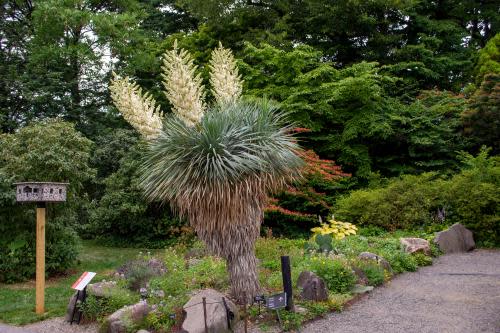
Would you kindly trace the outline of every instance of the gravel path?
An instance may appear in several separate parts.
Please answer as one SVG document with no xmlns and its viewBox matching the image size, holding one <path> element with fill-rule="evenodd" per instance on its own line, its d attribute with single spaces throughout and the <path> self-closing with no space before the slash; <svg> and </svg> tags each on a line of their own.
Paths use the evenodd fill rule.
<svg viewBox="0 0 500 333">
<path fill-rule="evenodd" d="M 79 325 L 75 323 L 71 325 L 66 321 L 64 317 L 57 318 L 53 318 L 36 323 L 23 326 L 30 331 L 28 332 L 39 333 L 96 333 L 98 330 L 98 325 L 95 323 L 87 324 L 83 324 Z"/>
<path fill-rule="evenodd" d="M 409 333 L 474 333 L 483 332 L 500 333 L 500 250 L 477 250 L 469 253 L 444 255 L 435 260 L 434 265 L 422 268 L 417 272 L 404 274 L 395 278 L 384 286 L 376 289 L 341 313 L 330 314 L 326 318 L 312 322 L 301 329 L 301 333 L 324 333 L 328 332 L 355 333 L 375 332 L 392 333 L 400 332 Z"/>
</svg>

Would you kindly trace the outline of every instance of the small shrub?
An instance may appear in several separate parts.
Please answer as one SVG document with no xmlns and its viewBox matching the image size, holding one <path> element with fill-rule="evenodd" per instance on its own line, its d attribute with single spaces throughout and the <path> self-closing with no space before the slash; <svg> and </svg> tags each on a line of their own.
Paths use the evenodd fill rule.
<svg viewBox="0 0 500 333">
<path fill-rule="evenodd" d="M 408 271 L 412 272 L 417 270 L 418 266 L 416 260 L 412 255 L 399 251 L 394 252 L 386 253 L 382 256 L 391 264 L 391 266 L 394 272 L 398 274 L 403 272 Z"/>
<path fill-rule="evenodd" d="M 331 292 L 338 293 L 345 293 L 350 291 L 355 284 L 357 279 L 354 273 L 347 263 L 341 260 L 333 260 L 326 257 L 319 256 L 310 258 L 310 269 L 324 280 Z"/>
<path fill-rule="evenodd" d="M 329 295 L 328 304 L 330 308 L 330 309 L 339 312 L 343 311 L 343 307 L 346 302 L 351 299 L 351 296 L 347 294 L 331 294 Z"/>
<path fill-rule="evenodd" d="M 369 285 L 373 286 L 377 286 L 383 284 L 385 280 L 385 272 L 383 268 L 379 265 L 375 263 L 369 262 L 365 260 L 361 261 L 359 261 L 358 267 L 364 272 L 368 280 Z"/>
<path fill-rule="evenodd" d="M 320 316 L 322 316 L 328 312 L 329 312 L 330 308 L 330 304 L 327 302 L 307 302 L 302 304 L 308 311 L 308 317 L 310 317 L 314 318 Z"/>
<path fill-rule="evenodd" d="M 128 287 L 132 290 L 137 291 L 141 288 L 146 286 L 147 283 L 152 277 L 161 275 L 166 273 L 166 268 L 160 260 L 153 258 L 141 258 L 136 260 L 130 261 L 125 264 L 116 271 L 120 274 L 123 274 L 127 282 Z"/>
<path fill-rule="evenodd" d="M 428 256 L 422 253 L 414 253 L 413 256 L 418 266 L 427 266 L 432 265 L 433 262 L 431 257 Z"/>
<path fill-rule="evenodd" d="M 94 320 L 99 320 L 123 307 L 127 305 L 134 304 L 138 302 L 140 298 L 138 294 L 132 293 L 126 289 L 116 288 L 112 288 L 110 291 L 109 297 L 98 298 L 93 295 L 89 295 L 86 299 L 84 303 L 80 305 L 83 315 L 87 318 Z"/>
<path fill-rule="evenodd" d="M 151 328 L 156 331 L 163 332 L 168 332 L 175 323 L 175 318 L 171 317 L 174 312 L 171 306 L 163 303 L 157 304 L 157 310 L 150 312 L 147 316 L 145 320 L 145 325 L 147 328 Z"/>
<path fill-rule="evenodd" d="M 376 226 L 370 225 L 368 225 L 361 228 L 360 229 L 358 233 L 359 235 L 367 237 L 372 236 L 380 236 L 386 233 L 387 232 L 384 228 Z"/>
<path fill-rule="evenodd" d="M 198 263 L 188 269 L 187 274 L 190 288 L 195 289 L 211 288 L 220 290 L 225 288 L 229 285 L 225 261 L 220 258 L 208 256 L 210 257 L 205 257 Z"/>
<path fill-rule="evenodd" d="M 293 312 L 284 310 L 277 310 L 281 312 L 280 313 L 284 331 L 294 330 L 300 328 L 302 324 L 305 319 L 303 314 Z"/>
</svg>

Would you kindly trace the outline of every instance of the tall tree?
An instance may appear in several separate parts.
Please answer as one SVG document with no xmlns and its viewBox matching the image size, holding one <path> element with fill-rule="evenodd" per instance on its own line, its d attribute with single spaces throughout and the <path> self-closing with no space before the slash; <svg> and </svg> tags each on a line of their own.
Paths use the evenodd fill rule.
<svg viewBox="0 0 500 333">
<path fill-rule="evenodd" d="M 31 20 L 33 9 L 33 5 L 32 1 L 13 1 L 2 1 L 0 7 L 0 119 L 0 132 L 12 132 L 22 123 L 28 118 L 27 114 L 29 111 L 29 102 L 27 96 L 25 96 L 24 87 L 19 79 L 22 73 L 26 70 L 26 66 L 28 61 L 27 44 L 32 35 L 32 27 Z"/>
<path fill-rule="evenodd" d="M 30 54 L 27 72 L 24 79 L 35 117 L 53 117 L 58 116 L 77 124 L 77 128 L 89 135 L 93 135 L 106 121 L 108 114 L 105 109 L 108 102 L 107 83 L 112 63 L 120 52 L 125 51 L 133 38 L 141 13 L 135 2 L 126 0 L 113 2 L 103 1 L 77 0 L 56 1 L 52 0 L 43 0 L 36 3 L 33 13 L 33 37 L 28 46 Z"/>
</svg>

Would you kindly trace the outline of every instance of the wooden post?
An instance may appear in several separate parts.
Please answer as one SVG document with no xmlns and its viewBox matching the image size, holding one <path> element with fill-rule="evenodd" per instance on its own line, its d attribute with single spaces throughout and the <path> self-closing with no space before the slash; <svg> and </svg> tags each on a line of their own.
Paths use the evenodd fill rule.
<svg viewBox="0 0 500 333">
<path fill-rule="evenodd" d="M 44 202 L 37 203 L 36 216 L 36 314 L 44 314 L 44 300 L 45 278 L 45 219 L 46 211 Z"/>
<path fill-rule="evenodd" d="M 285 309 L 289 311 L 295 311 L 293 299 L 293 293 L 291 276 L 290 257 L 288 256 L 281 256 L 281 261 L 282 277 L 284 289 L 284 291 L 286 295 L 287 300 Z"/>
</svg>

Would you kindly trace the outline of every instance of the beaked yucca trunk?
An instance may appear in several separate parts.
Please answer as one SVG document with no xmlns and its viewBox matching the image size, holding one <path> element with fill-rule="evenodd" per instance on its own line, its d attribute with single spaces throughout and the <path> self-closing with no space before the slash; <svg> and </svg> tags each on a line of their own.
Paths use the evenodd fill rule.
<svg viewBox="0 0 500 333">
<path fill-rule="evenodd" d="M 260 233 L 260 226 L 263 216 L 263 208 L 265 200 L 265 194 L 261 191 L 248 191 L 241 197 L 233 197 L 230 203 L 212 200 L 205 202 L 203 207 L 192 212 L 204 211 L 203 216 L 195 213 L 191 215 L 190 221 L 200 239 L 203 240 L 210 252 L 225 259 L 227 264 L 232 296 L 239 302 L 251 302 L 260 289 L 257 270 L 257 261 L 255 255 L 255 244 Z"/>
<path fill-rule="evenodd" d="M 229 278 L 231 286 L 231 293 L 240 304 L 244 302 L 251 303 L 253 299 L 258 293 L 260 289 L 258 278 L 257 263 L 253 248 L 241 253 L 238 256 L 233 258 L 226 258 L 228 273 L 229 271 Z"/>
</svg>

